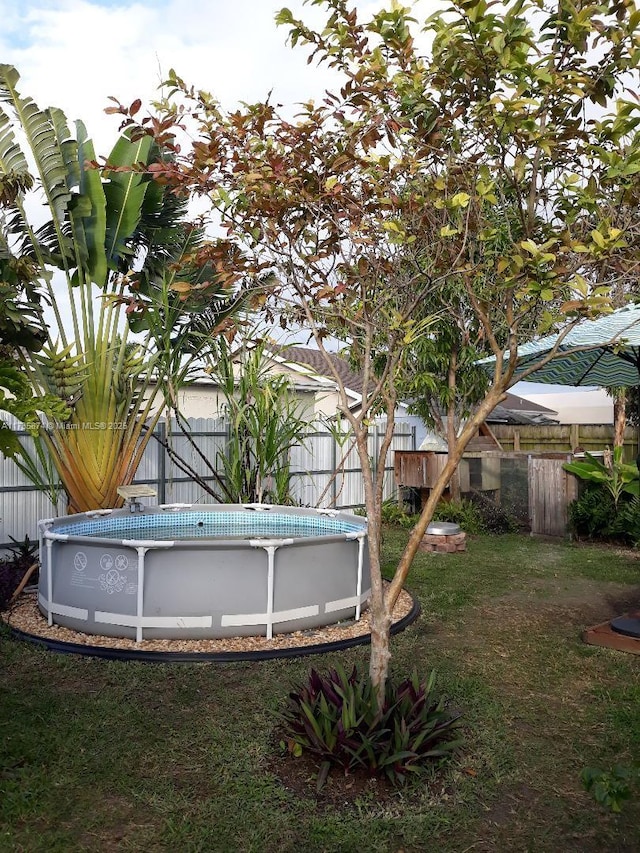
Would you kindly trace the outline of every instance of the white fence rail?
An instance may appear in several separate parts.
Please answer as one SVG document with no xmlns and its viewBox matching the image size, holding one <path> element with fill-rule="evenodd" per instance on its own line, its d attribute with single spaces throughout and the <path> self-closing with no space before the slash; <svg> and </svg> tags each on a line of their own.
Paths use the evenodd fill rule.
<svg viewBox="0 0 640 853">
<path fill-rule="evenodd" d="M 294 500 L 302 506 L 333 506 L 337 508 L 351 508 L 364 504 L 364 488 L 358 456 L 348 436 L 344 443 L 337 442 L 332 434 L 321 427 L 312 424 L 303 444 L 293 448 L 290 456 L 292 476 L 291 489 Z M 47 494 L 37 489 L 12 461 L 0 456 L 0 549 L 10 543 L 11 537 L 22 542 L 27 535 L 32 539 L 37 538 L 37 523 L 39 519 L 65 514 L 66 508 L 64 496 L 61 492 L 57 504 L 52 503 Z M 149 484 L 157 490 L 157 499 L 147 503 L 213 503 L 213 497 L 173 462 L 161 442 L 167 438 L 168 426 L 162 422 L 156 430 L 159 441 L 151 440 L 133 482 Z M 202 454 L 213 466 L 228 442 L 228 425 L 223 419 L 188 419 L 192 436 Z M 398 422 L 395 426 L 393 439 L 385 470 L 385 498 L 394 496 L 393 450 L 415 450 L 415 428 Z M 190 466 L 215 487 L 214 478 L 197 452 L 173 423 L 169 428 L 171 446 Z M 369 437 L 369 456 L 376 460 L 384 431 L 384 422 L 371 425 Z M 21 438 L 27 449 L 33 446 L 32 440 L 25 433 Z M 10 426 L 18 428 L 19 424 L 7 420 Z"/>
</svg>

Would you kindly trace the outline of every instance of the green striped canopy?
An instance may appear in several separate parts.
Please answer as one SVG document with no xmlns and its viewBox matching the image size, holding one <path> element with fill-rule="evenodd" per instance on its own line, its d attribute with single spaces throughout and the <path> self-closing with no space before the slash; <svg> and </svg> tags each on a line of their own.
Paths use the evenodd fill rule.
<svg viewBox="0 0 640 853">
<path fill-rule="evenodd" d="M 640 307 L 632 304 L 593 321 L 586 320 L 573 328 L 561 342 L 558 355 L 543 367 L 526 377 L 528 381 L 573 386 L 583 385 L 605 387 L 630 386 L 640 385 Z M 518 351 L 518 364 L 516 377 L 551 350 L 559 335 L 553 334 L 519 346 Z M 480 362 L 488 367 L 495 361 L 493 357 Z M 577 352 L 566 352 L 577 347 L 589 347 Z"/>
</svg>

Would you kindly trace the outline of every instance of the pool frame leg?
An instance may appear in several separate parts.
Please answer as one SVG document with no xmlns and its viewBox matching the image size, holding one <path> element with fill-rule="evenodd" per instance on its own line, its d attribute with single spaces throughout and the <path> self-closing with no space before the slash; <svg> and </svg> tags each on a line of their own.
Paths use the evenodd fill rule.
<svg viewBox="0 0 640 853">
<path fill-rule="evenodd" d="M 266 626 L 266 636 L 269 640 L 273 638 L 273 623 L 274 601 L 275 556 L 276 551 L 278 546 L 274 545 L 269 545 L 265 547 L 268 557 L 267 595 L 267 600 L 266 617 L 267 621 Z"/>
<path fill-rule="evenodd" d="M 137 605 L 136 609 L 138 621 L 136 628 L 136 642 L 141 642 L 143 638 L 143 634 L 142 619 L 144 611 L 144 573 L 145 555 L 148 548 L 140 546 L 136 548 L 138 555 L 138 576 L 137 599 Z"/>
<path fill-rule="evenodd" d="M 46 546 L 47 564 L 47 616 L 48 626 L 52 626 L 53 622 L 52 603 L 53 599 L 52 582 L 52 554 L 53 540 L 48 537 L 45 541 Z"/>
</svg>

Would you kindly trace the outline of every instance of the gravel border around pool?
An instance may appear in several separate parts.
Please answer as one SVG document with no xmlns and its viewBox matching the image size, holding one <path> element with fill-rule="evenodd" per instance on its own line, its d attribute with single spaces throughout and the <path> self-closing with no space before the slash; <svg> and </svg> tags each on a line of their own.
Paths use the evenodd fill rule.
<svg viewBox="0 0 640 853">
<path fill-rule="evenodd" d="M 22 594 L 11 610 L 0 614 L 0 619 L 6 624 L 17 639 L 40 645 L 54 652 L 123 660 L 136 660 L 154 662 L 225 662 L 283 658 L 336 651 L 371 642 L 369 611 L 365 611 L 358 622 L 350 621 L 312 630 L 276 635 L 271 641 L 262 636 L 199 640 L 135 640 L 83 634 L 58 625 L 49 626 L 37 607 L 37 591 L 29 590 Z M 392 634 L 402 631 L 418 618 L 421 607 L 408 591 L 402 590 L 393 612 Z"/>
</svg>

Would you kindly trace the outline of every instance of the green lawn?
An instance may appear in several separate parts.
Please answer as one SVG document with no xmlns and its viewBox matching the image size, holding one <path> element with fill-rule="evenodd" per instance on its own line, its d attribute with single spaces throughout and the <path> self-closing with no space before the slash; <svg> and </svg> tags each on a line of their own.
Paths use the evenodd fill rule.
<svg viewBox="0 0 640 853">
<path fill-rule="evenodd" d="M 640 560 L 634 552 L 534 540 L 519 536 L 472 538 L 464 555 L 419 555 L 408 583 L 424 607 L 420 620 L 393 640 L 393 671 L 400 674 L 437 668 L 441 689 L 465 712 L 466 744 L 461 754 L 430 783 L 380 800 L 370 791 L 341 803 L 316 797 L 312 784 L 306 797 L 285 788 L 275 776 L 273 732 L 278 708 L 289 685 L 313 665 L 367 663 L 368 648 L 294 661 L 213 665 L 154 665 L 108 662 L 53 655 L 0 636 L 0 851 L 294 851 L 536 851 L 637 851 L 640 847 L 640 791 L 618 818 L 602 811 L 581 788 L 578 775 L 585 765 L 607 766 L 640 758 L 640 657 L 582 645 L 580 631 L 640 601 Z M 391 568 L 407 534 L 391 528 L 385 535 L 386 564 Z"/>
</svg>

